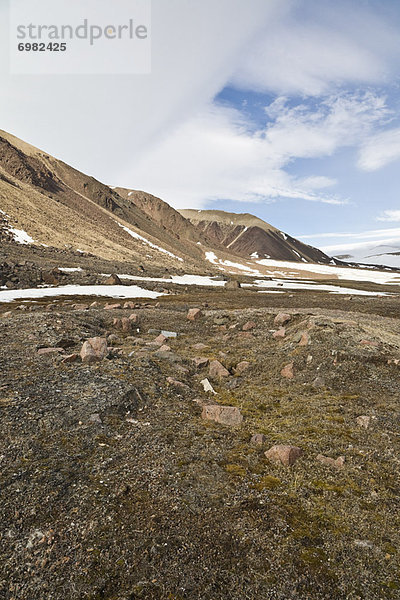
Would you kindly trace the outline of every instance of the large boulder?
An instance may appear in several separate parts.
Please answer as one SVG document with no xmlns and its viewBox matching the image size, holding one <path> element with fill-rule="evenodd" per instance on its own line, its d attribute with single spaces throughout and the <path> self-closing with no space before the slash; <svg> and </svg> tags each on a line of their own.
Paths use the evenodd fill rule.
<svg viewBox="0 0 400 600">
<path fill-rule="evenodd" d="M 107 341 L 105 338 L 95 337 L 91 338 L 84 342 L 80 354 L 83 363 L 90 364 L 101 361 L 108 355 Z"/>
</svg>

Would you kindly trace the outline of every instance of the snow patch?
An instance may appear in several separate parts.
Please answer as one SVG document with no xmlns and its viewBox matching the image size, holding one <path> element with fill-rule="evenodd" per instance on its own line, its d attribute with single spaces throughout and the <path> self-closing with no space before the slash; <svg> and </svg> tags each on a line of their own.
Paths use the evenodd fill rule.
<svg viewBox="0 0 400 600">
<path fill-rule="evenodd" d="M 369 281 L 382 284 L 400 284 L 400 273 L 387 272 L 361 269 L 357 268 L 343 267 L 310 263 L 305 264 L 286 261 L 282 261 L 262 259 L 256 263 L 268 267 L 288 268 L 292 270 L 305 271 L 318 274 L 336 276 L 341 280 L 364 281 Z"/>
<path fill-rule="evenodd" d="M 136 285 L 128 286 L 87 285 L 87 286 L 72 285 L 68 286 L 41 288 L 37 288 L 17 290 L 0 291 L 0 303 L 10 302 L 21 299 L 38 299 L 48 297 L 50 298 L 58 296 L 98 296 L 127 299 L 142 298 L 149 298 L 154 299 L 164 294 L 144 289 Z"/>
<path fill-rule="evenodd" d="M 9 233 L 10 231 L 13 235 L 15 243 L 16 242 L 23 245 L 32 244 L 34 243 L 34 240 L 28 233 L 21 229 L 17 229 L 12 227 L 8 227 Z"/>
<path fill-rule="evenodd" d="M 165 254 L 182 262 L 183 262 L 183 259 L 175 255 L 171 252 L 154 244 L 139 234 L 133 231 L 127 227 L 116 221 L 117 224 L 125 231 L 135 239 L 139 240 L 153 248 Z"/>
</svg>

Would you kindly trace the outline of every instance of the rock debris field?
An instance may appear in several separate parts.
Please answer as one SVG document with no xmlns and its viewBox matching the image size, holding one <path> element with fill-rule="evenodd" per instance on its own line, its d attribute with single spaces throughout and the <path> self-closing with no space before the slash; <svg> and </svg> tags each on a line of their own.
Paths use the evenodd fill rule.
<svg viewBox="0 0 400 600">
<path fill-rule="evenodd" d="M 6 600 L 61 599 L 119 600 L 372 599 L 400 598 L 399 556 L 400 544 L 399 475 L 400 453 L 400 301 L 395 297 L 350 302 L 344 298 L 308 300 L 305 292 L 290 299 L 257 296 L 253 308 L 243 308 L 242 291 L 191 292 L 147 301 L 61 298 L 0 306 L 0 423 L 0 597 Z"/>
</svg>

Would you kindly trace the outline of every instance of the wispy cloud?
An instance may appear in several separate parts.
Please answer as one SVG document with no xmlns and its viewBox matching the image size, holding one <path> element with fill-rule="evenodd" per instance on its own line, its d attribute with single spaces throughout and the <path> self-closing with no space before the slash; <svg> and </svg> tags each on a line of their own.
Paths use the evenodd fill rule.
<svg viewBox="0 0 400 600">
<path fill-rule="evenodd" d="M 240 87 L 283 94 L 317 96 L 329 93 L 343 85 L 356 85 L 386 82 L 400 58 L 399 32 L 382 15 L 382 11 L 376 12 L 363 5 L 352 6 L 349 2 L 327 2 L 322 0 L 317 3 L 311 3 L 312 9 L 304 3 L 289 13 L 253 46 L 243 58 L 233 78 L 233 83 Z"/>
<path fill-rule="evenodd" d="M 400 222 L 400 210 L 384 210 L 381 216 L 377 217 L 378 222 L 379 221 L 396 222 Z"/>
<path fill-rule="evenodd" d="M 132 167 L 129 177 L 136 187 L 150 189 L 177 207 L 200 207 L 213 200 L 228 199 L 240 202 L 271 202 L 283 197 L 333 204 L 345 204 L 346 200 L 327 190 L 335 185 L 335 180 L 320 173 L 302 177 L 293 176 L 288 169 L 294 160 L 330 156 L 341 147 L 357 145 L 379 123 L 388 116 L 384 98 L 371 93 L 361 94 L 341 94 L 327 98 L 316 107 L 305 102 L 291 107 L 284 98 L 279 98 L 267 107 L 264 127 L 254 130 L 254 124 L 239 110 L 219 105 L 211 105 L 197 117 L 188 120 L 168 136 Z M 124 173 L 124 180 L 128 179 L 128 173 Z"/>
<path fill-rule="evenodd" d="M 358 165 L 361 169 L 368 171 L 374 171 L 383 167 L 390 163 L 400 159 L 400 128 L 395 128 L 377 134 L 367 139 L 365 143 L 360 150 Z"/>
</svg>

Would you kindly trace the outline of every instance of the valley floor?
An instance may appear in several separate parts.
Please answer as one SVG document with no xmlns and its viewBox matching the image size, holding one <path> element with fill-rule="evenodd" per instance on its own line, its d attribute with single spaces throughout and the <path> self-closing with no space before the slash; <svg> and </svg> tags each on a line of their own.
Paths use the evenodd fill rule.
<svg viewBox="0 0 400 600">
<path fill-rule="evenodd" d="M 400 444 L 400 296 L 352 297 L 309 291 L 272 295 L 253 291 L 179 286 L 171 294 L 123 307 L 125 300 L 64 297 L 0 305 L 0 428 L 0 532 L 0 596 L 6 600 L 60 599 L 121 600 L 271 600 L 394 599 L 400 596 L 400 491 L 399 468 Z M 204 405 L 236 406 L 244 418 L 240 425 L 225 425 L 202 418 Z M 87 365 L 79 356 L 83 342 L 94 337 L 107 338 L 108 354 L 102 361 Z M 277 444 L 298 446 L 304 454 L 290 467 L 267 460 L 265 451 Z M 187 319 L 188 309 L 198 307 L 203 312 L 194 322 Z M 217 394 L 204 391 L 203 379 L 207 379 Z M 159 337 L 160 331 L 176 332 L 177 337 Z M 260 446 L 251 442 L 252 435 L 261 433 Z M 121 306 L 104 308 L 107 302 Z"/>
</svg>

